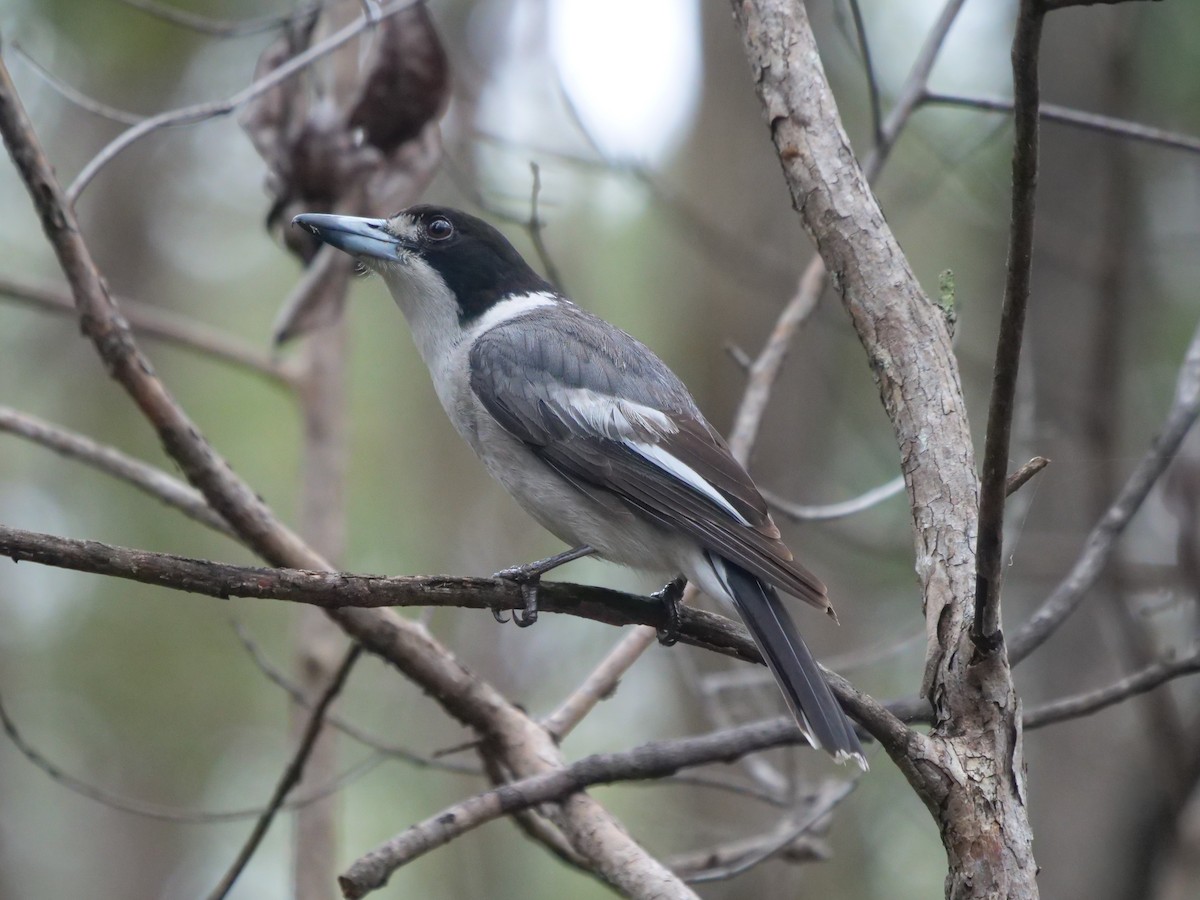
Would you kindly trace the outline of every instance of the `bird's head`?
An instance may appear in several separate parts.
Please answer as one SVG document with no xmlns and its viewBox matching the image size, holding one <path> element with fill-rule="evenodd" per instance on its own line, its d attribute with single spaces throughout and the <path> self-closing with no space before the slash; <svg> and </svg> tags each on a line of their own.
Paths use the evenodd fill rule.
<svg viewBox="0 0 1200 900">
<path fill-rule="evenodd" d="M 480 218 L 452 208 L 417 204 L 385 220 L 322 214 L 301 214 L 292 223 L 311 231 L 318 239 L 354 256 L 368 268 L 379 273 L 406 314 L 419 313 L 419 307 L 453 302 L 459 323 L 465 326 L 508 297 L 554 290 L 533 270 L 499 231 Z"/>
</svg>

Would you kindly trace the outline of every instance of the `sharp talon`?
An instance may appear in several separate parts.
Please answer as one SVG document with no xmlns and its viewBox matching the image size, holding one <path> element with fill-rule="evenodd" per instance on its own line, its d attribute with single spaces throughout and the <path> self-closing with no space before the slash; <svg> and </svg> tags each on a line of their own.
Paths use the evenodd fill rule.
<svg viewBox="0 0 1200 900">
<path fill-rule="evenodd" d="M 513 611 L 513 621 L 519 627 L 524 628 L 532 625 L 538 620 L 538 609 L 537 598 L 538 584 L 537 579 L 520 584 L 524 603 L 524 611 Z"/>
<path fill-rule="evenodd" d="M 663 604 L 666 618 L 666 623 L 663 627 L 655 630 L 659 644 L 670 647 L 679 641 L 680 602 L 687 580 L 681 576 L 669 583 L 660 590 L 651 595 Z"/>
<path fill-rule="evenodd" d="M 491 612 L 496 622 L 502 624 L 506 624 L 510 619 L 505 615 L 504 611 L 498 608 L 491 608 Z"/>
</svg>

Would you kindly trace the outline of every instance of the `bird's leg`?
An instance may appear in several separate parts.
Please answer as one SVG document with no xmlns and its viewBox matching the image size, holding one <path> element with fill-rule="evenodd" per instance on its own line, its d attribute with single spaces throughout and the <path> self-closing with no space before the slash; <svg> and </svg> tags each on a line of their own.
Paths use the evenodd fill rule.
<svg viewBox="0 0 1200 900">
<path fill-rule="evenodd" d="M 650 596 L 665 605 L 666 623 L 662 628 L 657 629 L 658 642 L 664 646 L 672 646 L 679 640 L 680 603 L 687 581 L 685 577 L 681 575 Z"/>
<path fill-rule="evenodd" d="M 571 561 L 593 554 L 595 550 L 587 545 L 582 545 L 541 560 L 523 565 L 506 568 L 495 573 L 492 577 L 516 583 L 521 591 L 524 604 L 523 612 L 513 611 L 513 622 L 520 627 L 527 627 L 535 623 L 538 616 L 537 593 L 541 577 L 548 572 Z M 493 608 L 492 613 L 497 622 L 503 623 L 507 621 L 500 610 Z"/>
</svg>

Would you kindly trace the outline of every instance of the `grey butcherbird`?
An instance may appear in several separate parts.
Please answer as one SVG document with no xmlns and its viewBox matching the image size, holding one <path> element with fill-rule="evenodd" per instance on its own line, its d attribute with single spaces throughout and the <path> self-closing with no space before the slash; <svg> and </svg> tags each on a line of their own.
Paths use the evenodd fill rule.
<svg viewBox="0 0 1200 900">
<path fill-rule="evenodd" d="M 650 349 L 626 333 L 576 306 L 536 273 L 500 233 L 484 221 L 454 209 L 419 204 L 385 220 L 304 213 L 293 220 L 321 240 L 352 255 L 380 274 L 407 320 L 441 402 L 453 424 L 499 482 L 544 527 L 576 549 L 545 562 L 500 574 L 528 583 L 558 562 L 590 553 L 631 567 L 683 575 L 711 596 L 733 601 L 753 635 L 809 742 L 841 761 L 851 757 L 866 769 L 862 746 L 779 598 L 777 588 L 833 614 L 823 583 L 794 561 L 752 480 L 699 410 L 685 386 Z M 529 608 L 522 622 L 532 622 L 536 594 L 528 592 Z"/>
</svg>

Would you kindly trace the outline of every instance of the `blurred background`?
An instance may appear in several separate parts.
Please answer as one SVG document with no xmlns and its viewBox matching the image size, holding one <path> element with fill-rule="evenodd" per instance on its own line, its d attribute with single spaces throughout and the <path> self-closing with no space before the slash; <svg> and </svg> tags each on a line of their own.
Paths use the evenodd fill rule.
<svg viewBox="0 0 1200 900">
<path fill-rule="evenodd" d="M 812 254 L 784 187 L 727 3 L 695 0 L 439 0 L 428 5 L 448 58 L 452 97 L 442 124 L 446 160 L 424 198 L 492 216 L 528 219 L 537 163 L 545 245 L 573 299 L 652 345 L 690 386 L 715 426 L 729 428 L 746 379 L 730 348 L 756 354 Z M 1052 590 L 1160 423 L 1200 307 L 1200 156 L 1045 124 L 1034 279 L 1014 461 L 1038 454 L 1054 460 L 1011 504 L 1004 616 L 1011 629 Z M 284 603 L 213 600 L 41 567 L 0 562 L 0 696 L 25 738 L 65 772 L 123 798 L 192 812 L 244 809 L 265 801 L 290 752 L 287 695 L 264 676 L 230 625 L 233 615 L 279 669 L 290 668 L 298 611 Z M 445 421 L 401 318 L 376 279 L 356 279 L 348 306 L 346 569 L 363 573 L 481 575 L 561 549 L 494 485 Z M 302 271 L 267 228 L 266 168 L 233 116 L 151 134 L 104 168 L 77 203 L 87 239 L 113 292 L 221 329 L 269 357 L 272 320 Z M 1112 710 L 1026 735 L 1029 792 L 1042 888 L 1046 897 L 1193 897 L 1200 893 L 1200 736 L 1196 682 L 1186 680 Z M 112 0 L 0 0 L 4 56 L 56 169 L 66 181 L 125 126 L 73 104 L 36 66 L 95 100 L 139 115 L 233 94 L 250 82 L 270 32 L 216 39 Z M 1007 241 L 1010 130 L 1005 115 L 934 106 L 917 112 L 877 185 L 882 205 L 928 292 L 952 268 L 959 314 L 957 349 L 974 427 L 981 444 Z M 135 816 L 78 795 L 0 741 L 0 897 L 185 898 L 205 895 L 237 852 L 251 821 L 197 824 Z M 1025 707 L 1101 685 L 1195 640 L 1200 446 L 1191 446 L 1135 521 L 1113 566 L 1080 613 L 1016 673 Z M 750 468 L 762 487 L 808 505 L 845 500 L 897 476 L 897 451 L 860 345 L 830 291 L 798 338 L 775 392 Z M 914 695 L 925 649 L 908 514 L 902 494 L 845 521 L 781 525 L 797 554 L 829 584 L 843 625 L 796 610 L 816 655 L 880 699 Z M 1200 134 L 1200 6 L 1181 3 L 1076 9 L 1050 16 L 1042 54 L 1044 101 Z M 872 771 L 835 813 L 822 863 L 767 862 L 735 880 L 702 886 L 703 896 L 926 898 L 941 895 L 946 862 L 931 818 L 886 757 L 872 749 Z M 0 521 L 28 529 L 244 564 L 246 550 L 91 469 L 0 433 Z M 171 469 L 153 433 L 104 370 L 73 319 L 0 295 L 0 401 Z M 160 342 L 142 341 L 158 371 L 216 447 L 287 521 L 297 516 L 302 428 L 293 397 L 269 378 Z M 610 627 L 552 615 L 527 631 L 498 626 L 486 612 L 438 610 L 429 625 L 468 664 L 533 713 L 549 712 L 619 638 Z M 709 730 L 718 723 L 697 684 L 714 673 L 753 674 L 684 646 L 652 649 L 563 746 L 568 758 Z M 498 821 L 402 869 L 379 897 L 599 897 L 609 895 Z M 341 862 L 484 785 L 480 778 L 405 764 L 338 737 L 339 770 L 362 768 L 341 790 Z M 770 830 L 779 810 L 727 791 L 670 783 L 596 789 L 650 851 L 666 858 Z M 466 737 L 430 700 L 374 659 L 361 664 L 336 709 L 374 735 L 426 755 Z M 1016 3 L 967 0 L 930 80 L 937 92 L 1010 96 L 1009 44 Z M 845 124 L 861 157 L 872 147 L 868 86 L 848 5 L 808 4 Z M 942 3 L 861 0 L 862 15 L 886 111 Z M 28 285 L 63 283 L 27 197 L 6 158 L 0 166 L 0 278 Z M 279 820 L 233 892 L 236 897 L 289 897 L 289 822 Z M 780 713 L 783 705 L 760 684 L 722 695 L 720 709 L 739 721 Z M 605 563 L 578 561 L 560 577 L 644 592 L 658 585 Z M 179 0 L 178 9 L 236 19 L 286 12 L 286 3 Z M 767 757 L 808 784 L 845 774 L 814 754 L 795 750 Z M 750 783 L 755 773 L 740 764 L 714 774 Z M 528 233 L 508 224 L 504 230 L 533 259 Z"/>
</svg>

